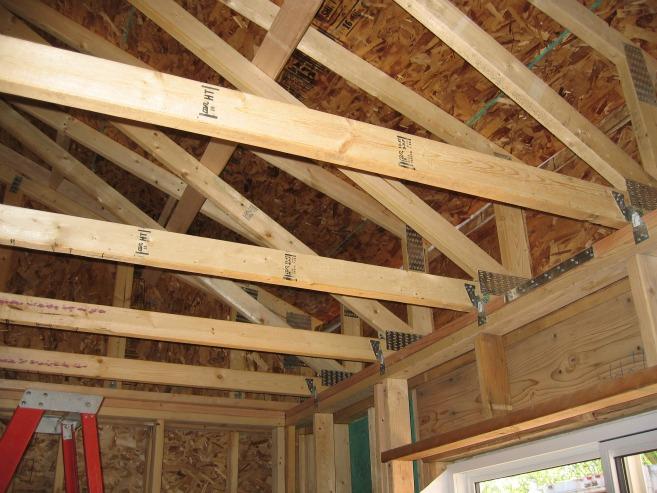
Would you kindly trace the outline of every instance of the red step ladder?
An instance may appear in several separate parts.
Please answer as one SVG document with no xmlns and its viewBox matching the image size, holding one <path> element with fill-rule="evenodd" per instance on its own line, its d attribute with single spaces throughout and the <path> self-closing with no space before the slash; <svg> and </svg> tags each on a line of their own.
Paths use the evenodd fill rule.
<svg viewBox="0 0 657 493">
<path fill-rule="evenodd" d="M 76 428 L 81 425 L 83 434 L 84 453 L 88 488 L 89 493 L 103 493 L 103 485 L 96 415 L 103 400 L 102 396 L 74 393 L 26 389 L 0 441 L 0 493 L 6 493 L 20 461 L 34 433 L 61 434 L 66 493 L 78 493 L 79 485 L 77 467 L 75 433 Z"/>
</svg>

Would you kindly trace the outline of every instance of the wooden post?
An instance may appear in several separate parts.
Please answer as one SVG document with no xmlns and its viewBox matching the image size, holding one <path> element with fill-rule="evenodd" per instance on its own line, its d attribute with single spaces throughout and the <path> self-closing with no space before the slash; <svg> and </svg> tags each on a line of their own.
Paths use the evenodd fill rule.
<svg viewBox="0 0 657 493">
<path fill-rule="evenodd" d="M 130 308 L 131 304 L 132 293 L 134 273 L 134 266 L 125 264 L 117 264 L 116 269 L 114 290 L 113 299 L 113 306 L 124 308 Z M 127 338 L 123 337 L 108 336 L 106 354 L 110 357 L 125 358 Z M 121 382 L 117 381 L 109 381 L 106 386 L 117 388 L 121 388 Z"/>
<path fill-rule="evenodd" d="M 164 420 L 157 420 L 152 427 L 151 434 L 146 455 L 147 457 L 147 472 L 145 482 L 145 490 L 149 493 L 158 493 L 161 491 L 163 458 L 164 452 L 164 431 L 165 425 Z"/>
<path fill-rule="evenodd" d="M 315 493 L 336 493 L 336 477 L 335 456 L 334 433 L 333 414 L 315 413 L 313 421 L 313 432 L 315 439 L 314 462 L 315 460 Z"/>
<path fill-rule="evenodd" d="M 503 337 L 489 334 L 481 333 L 475 339 L 475 350 L 482 406 L 486 418 L 507 413 L 511 407 L 506 354 L 502 338 Z"/>
<path fill-rule="evenodd" d="M 407 381 L 402 379 L 385 379 L 382 383 L 375 386 L 375 406 L 380 447 L 382 451 L 411 443 L 409 399 Z M 382 472 L 382 483 L 384 493 L 414 493 L 414 479 L 412 462 L 391 461 L 383 465 Z"/>
<path fill-rule="evenodd" d="M 298 442 L 299 444 L 297 452 L 297 462 L 299 466 L 298 468 L 297 487 L 299 493 L 308 493 L 307 485 L 308 481 L 307 439 L 307 435 L 298 434 Z"/>
<path fill-rule="evenodd" d="M 286 486 L 285 493 L 296 493 L 296 464 L 297 460 L 296 456 L 297 446 L 296 426 L 286 426 L 285 447 L 286 452 L 285 461 L 285 484 Z"/>
<path fill-rule="evenodd" d="M 64 471 L 63 456 L 62 441 L 60 436 L 58 442 L 58 447 L 57 452 L 56 463 L 55 476 L 53 484 L 53 493 L 65 493 L 65 482 Z"/>
<path fill-rule="evenodd" d="M 336 493 L 351 493 L 351 473 L 350 454 L 349 431 L 349 425 L 345 424 L 335 424 L 334 429 L 335 459 Z"/>
<path fill-rule="evenodd" d="M 640 328 L 646 366 L 652 366 L 657 365 L 657 257 L 646 255 L 636 255 L 628 261 L 628 273 L 632 292 L 632 296 L 639 321 Z"/>
<path fill-rule="evenodd" d="M 428 273 L 428 258 L 426 246 L 423 238 L 414 230 L 410 227 L 406 226 L 405 236 L 402 240 L 403 266 L 407 270 Z M 434 327 L 433 312 L 432 308 L 413 305 L 407 305 L 408 321 L 409 325 L 415 329 L 418 334 L 427 334 L 433 332 Z"/>
<path fill-rule="evenodd" d="M 531 255 L 524 211 L 522 209 L 495 203 L 494 205 L 495 217 L 498 239 L 503 266 L 514 275 L 528 278 L 532 277 Z"/>
<path fill-rule="evenodd" d="M 347 308 L 343 305 L 341 305 L 341 311 L 340 315 L 341 319 L 341 333 L 345 335 L 362 336 L 362 323 L 358 315 Z M 346 371 L 355 373 L 363 369 L 363 363 L 350 361 L 344 361 L 343 364 Z"/>
<path fill-rule="evenodd" d="M 272 489 L 273 493 L 285 493 L 285 453 L 286 455 L 285 438 L 286 435 L 284 427 L 275 427 L 272 432 Z"/>
<path fill-rule="evenodd" d="M 381 467 L 380 456 L 381 451 L 379 446 L 377 429 L 376 408 L 368 408 L 368 424 L 369 444 L 371 471 L 372 493 L 382 493 Z"/>
<path fill-rule="evenodd" d="M 227 483 L 226 488 L 226 493 L 237 493 L 238 489 L 239 454 L 239 449 L 240 433 L 236 431 L 229 431 L 229 438 L 227 460 L 227 466 L 226 479 Z"/>
</svg>

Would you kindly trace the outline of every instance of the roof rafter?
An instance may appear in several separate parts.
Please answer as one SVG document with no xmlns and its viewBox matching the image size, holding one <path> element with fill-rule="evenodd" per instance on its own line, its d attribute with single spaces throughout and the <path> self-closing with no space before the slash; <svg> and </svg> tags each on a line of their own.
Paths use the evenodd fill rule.
<svg viewBox="0 0 657 493">
<path fill-rule="evenodd" d="M 609 188 L 483 154 L 355 121 L 173 76 L 3 36 L 0 40 L 0 57 L 5 68 L 0 77 L 0 89 L 9 93 L 172 127 L 320 159 L 335 164 L 426 184 L 619 228 L 626 223 Z M 98 74 L 113 73 L 111 81 Z M 204 111 L 207 96 L 213 99 Z"/>
<path fill-rule="evenodd" d="M 157 228 L 125 225 L 0 205 L 0 244 L 44 251 L 50 251 L 161 268 L 328 292 L 464 311 L 472 311 L 472 306 L 465 289 L 466 281 L 427 274 L 278 250 L 168 232 Z"/>
<path fill-rule="evenodd" d="M 626 190 L 626 179 L 647 183 L 653 182 L 652 178 L 631 158 L 522 63 L 448 0 L 394 0 L 402 7 L 479 71 L 599 173 L 615 187 L 622 190 Z"/>
</svg>

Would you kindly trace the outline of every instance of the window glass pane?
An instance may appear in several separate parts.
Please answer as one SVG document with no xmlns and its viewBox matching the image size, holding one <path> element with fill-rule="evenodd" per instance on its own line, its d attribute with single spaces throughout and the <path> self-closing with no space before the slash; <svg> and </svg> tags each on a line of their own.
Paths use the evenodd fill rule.
<svg viewBox="0 0 657 493">
<path fill-rule="evenodd" d="M 656 450 L 628 456 L 622 458 L 623 464 L 623 470 L 619 477 L 624 477 L 625 483 L 625 491 L 632 493 L 657 493 L 657 450 Z"/>
<path fill-rule="evenodd" d="M 477 488 L 480 493 L 603 493 L 607 491 L 605 488 L 601 460 L 595 460 L 587 461 L 540 470 L 478 483 Z"/>
</svg>

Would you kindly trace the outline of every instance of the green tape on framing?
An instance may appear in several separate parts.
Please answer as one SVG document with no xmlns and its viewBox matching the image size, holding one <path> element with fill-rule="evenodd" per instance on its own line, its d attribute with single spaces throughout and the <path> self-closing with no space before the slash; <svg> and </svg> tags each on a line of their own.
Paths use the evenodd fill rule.
<svg viewBox="0 0 657 493">
<path fill-rule="evenodd" d="M 412 395 L 409 395 L 410 426 L 411 432 L 411 442 L 414 443 L 417 441 L 417 433 L 415 425 L 415 412 L 414 408 Z M 421 461 L 415 460 L 413 463 L 414 491 L 416 493 L 420 493 L 420 473 Z"/>
</svg>

